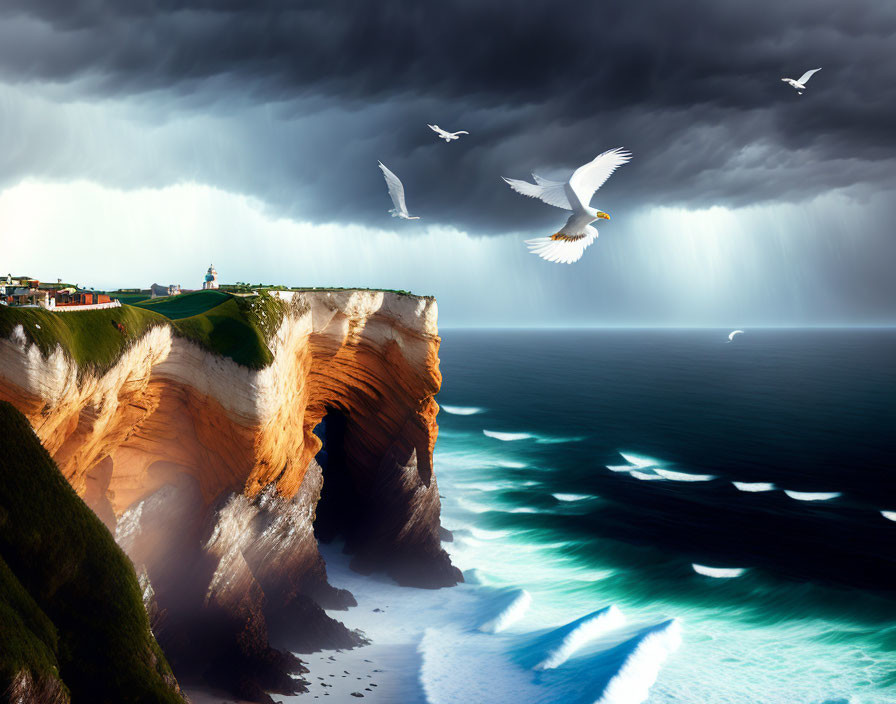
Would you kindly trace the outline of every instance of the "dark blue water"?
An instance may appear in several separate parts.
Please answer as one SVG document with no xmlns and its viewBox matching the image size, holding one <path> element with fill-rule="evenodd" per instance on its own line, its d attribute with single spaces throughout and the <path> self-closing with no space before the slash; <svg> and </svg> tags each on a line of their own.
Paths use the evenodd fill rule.
<svg viewBox="0 0 896 704">
<path fill-rule="evenodd" d="M 896 510 L 896 334 L 893 330 L 760 330 L 749 330 L 730 343 L 722 330 L 580 331 L 443 331 L 441 405 L 481 408 L 472 415 L 441 414 L 437 471 L 444 491 L 476 504 L 475 525 L 534 543 L 559 546 L 552 553 L 560 565 L 611 571 L 613 579 L 582 585 L 581 581 L 556 584 L 557 598 L 614 600 L 676 616 L 690 613 L 702 640 L 734 632 L 773 653 L 786 636 L 791 646 L 776 659 L 782 678 L 807 676 L 806 659 L 830 659 L 804 688 L 820 696 L 866 694 L 874 701 L 896 700 L 896 525 L 880 512 Z M 692 475 L 714 475 L 710 481 L 645 480 L 632 472 L 607 470 L 627 463 L 620 453 L 648 458 L 642 475 L 655 466 Z M 711 579 L 696 573 L 691 564 L 745 568 L 738 579 Z M 752 672 L 750 662 L 731 645 L 728 678 Z M 754 494 L 737 490 L 731 482 L 773 482 L 777 490 Z M 839 493 L 829 500 L 807 501 L 793 499 L 782 491 Z M 464 491 L 477 477 L 496 483 L 492 491 Z M 509 442 L 484 435 L 482 431 L 530 435 Z M 788 701 L 772 677 L 767 701 Z M 658 701 L 676 701 L 681 684 L 670 674 L 669 697 Z M 736 685 L 717 701 L 740 701 Z"/>
</svg>

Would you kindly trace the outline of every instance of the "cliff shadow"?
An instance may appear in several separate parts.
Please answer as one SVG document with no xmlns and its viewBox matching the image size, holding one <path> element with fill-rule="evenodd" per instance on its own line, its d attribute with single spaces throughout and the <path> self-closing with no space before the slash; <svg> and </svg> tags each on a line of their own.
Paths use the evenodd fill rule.
<svg viewBox="0 0 896 704">
<path fill-rule="evenodd" d="M 348 458 L 345 443 L 349 420 L 341 410 L 331 407 L 313 431 L 321 441 L 322 447 L 314 458 L 321 469 L 323 481 L 313 523 L 315 537 L 319 542 L 329 543 L 338 538 L 344 539 L 348 545 L 356 541 L 359 528 L 364 524 L 365 504 L 352 479 L 348 464 Z"/>
</svg>

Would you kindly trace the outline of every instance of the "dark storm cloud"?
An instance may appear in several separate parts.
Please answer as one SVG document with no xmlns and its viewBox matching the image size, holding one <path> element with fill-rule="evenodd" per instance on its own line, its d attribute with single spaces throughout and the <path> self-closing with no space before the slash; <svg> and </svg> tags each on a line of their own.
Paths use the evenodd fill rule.
<svg viewBox="0 0 896 704">
<path fill-rule="evenodd" d="M 0 8 L 0 76 L 6 83 L 72 85 L 80 98 L 136 98 L 162 124 L 178 111 L 213 115 L 244 152 L 223 150 L 242 163 L 236 169 L 209 154 L 191 167 L 190 174 L 225 188 L 258 196 L 276 210 L 306 217 L 383 222 L 383 186 L 374 162 L 381 158 L 406 181 L 411 211 L 476 232 L 498 232 L 556 221 L 559 213 L 509 192 L 498 176 L 524 177 L 532 170 L 562 174 L 606 148 L 624 144 L 637 158 L 608 183 L 599 203 L 608 210 L 644 204 L 696 207 L 801 200 L 832 189 L 850 189 L 855 196 L 892 187 L 896 157 L 896 57 L 896 2 L 867 0 L 648 2 L 303 2 L 148 2 L 6 0 Z M 434 121 L 448 128 L 471 130 L 471 137 L 449 146 L 435 140 L 424 125 Z M 778 80 L 822 65 L 803 97 Z M 152 183 L 178 177 L 164 170 L 134 177 Z M 268 119 L 259 122 L 258 105 L 269 105 Z"/>
</svg>

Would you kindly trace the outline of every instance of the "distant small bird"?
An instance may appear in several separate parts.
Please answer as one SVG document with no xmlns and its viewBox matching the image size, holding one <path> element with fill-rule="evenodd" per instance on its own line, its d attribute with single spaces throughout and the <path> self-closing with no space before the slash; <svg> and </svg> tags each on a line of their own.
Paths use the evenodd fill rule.
<svg viewBox="0 0 896 704">
<path fill-rule="evenodd" d="M 406 206 L 404 188 L 400 179 L 381 162 L 378 162 L 379 167 L 383 173 L 394 208 L 389 210 L 392 216 L 408 220 L 420 219 L 420 216 L 410 216 Z"/>
<path fill-rule="evenodd" d="M 590 202 L 594 194 L 606 181 L 616 168 L 630 160 L 631 154 L 621 147 L 604 152 L 588 163 L 576 169 L 567 182 L 550 181 L 533 174 L 535 184 L 520 180 L 504 178 L 513 190 L 527 196 L 537 198 L 550 205 L 573 212 L 562 229 L 550 236 L 525 241 L 531 252 L 549 261 L 563 263 L 573 263 L 581 258 L 585 249 L 598 237 L 598 231 L 589 224 L 599 219 L 611 219 L 607 213 L 590 207 Z"/>
<path fill-rule="evenodd" d="M 470 133 L 463 130 L 455 132 L 449 132 L 441 128 L 437 125 L 432 124 L 428 124 L 428 127 L 434 131 L 442 139 L 448 143 L 453 140 L 458 140 L 460 135 L 467 135 Z"/>
<path fill-rule="evenodd" d="M 817 68 L 805 72 L 800 78 L 796 80 L 789 78 L 781 78 L 783 82 L 787 83 L 797 90 L 798 94 L 801 95 L 806 89 L 806 84 L 811 77 L 817 72 L 821 70 L 821 68 Z"/>
<path fill-rule="evenodd" d="M 728 338 L 728 342 L 729 342 L 733 341 L 734 337 L 739 334 L 743 334 L 745 332 L 742 330 L 738 329 L 729 333 Z"/>
</svg>

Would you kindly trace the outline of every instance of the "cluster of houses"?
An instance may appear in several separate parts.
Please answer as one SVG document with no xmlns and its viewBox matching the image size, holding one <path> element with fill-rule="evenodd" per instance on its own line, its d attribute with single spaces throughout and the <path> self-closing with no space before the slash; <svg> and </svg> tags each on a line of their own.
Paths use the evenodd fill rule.
<svg viewBox="0 0 896 704">
<path fill-rule="evenodd" d="M 4 278 L 0 278 L 0 305 L 32 307 L 39 307 L 51 310 L 82 310 L 115 307 L 122 305 L 117 298 L 106 293 L 80 289 L 77 284 L 71 285 L 65 284 L 58 278 L 56 284 L 41 283 L 39 280 L 24 276 L 15 277 L 9 274 Z M 151 298 L 177 295 L 182 292 L 180 285 L 174 284 L 166 285 L 152 284 L 149 289 L 123 289 L 118 293 L 130 295 L 144 295 Z M 202 289 L 217 289 L 219 285 L 217 271 L 211 265 L 202 283 Z"/>
<path fill-rule="evenodd" d="M 0 279 L 0 304 L 19 306 L 41 307 L 51 309 L 88 306 L 93 307 L 114 307 L 114 301 L 109 295 L 93 291 L 80 290 L 77 286 L 65 285 L 58 279 L 56 284 L 41 283 L 39 280 L 28 277 L 14 277 L 10 273 L 4 279 Z"/>
</svg>

